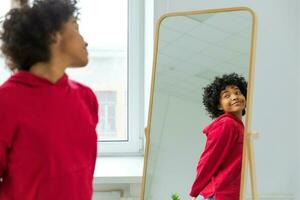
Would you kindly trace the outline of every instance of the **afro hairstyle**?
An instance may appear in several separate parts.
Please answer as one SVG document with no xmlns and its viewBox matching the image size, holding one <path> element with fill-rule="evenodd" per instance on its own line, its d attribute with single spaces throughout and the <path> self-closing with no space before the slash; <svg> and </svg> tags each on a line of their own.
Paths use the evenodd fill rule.
<svg viewBox="0 0 300 200">
<path fill-rule="evenodd" d="M 55 33 L 61 31 L 64 24 L 73 16 L 76 20 L 79 13 L 76 6 L 77 2 L 76 0 L 35 0 L 32 6 L 27 5 L 20 8 L 12 8 L 6 15 L 3 24 L 3 28 L 0 34 L 1 43 L 1 50 L 4 55 L 9 66 L 12 71 L 19 70 L 30 71 L 31 66 L 39 62 L 45 62 L 49 61 L 51 57 L 50 52 L 50 46 L 54 41 Z"/>
<path fill-rule="evenodd" d="M 214 81 L 202 89 L 204 90 L 203 95 L 203 99 L 202 101 L 205 107 L 205 109 L 208 113 L 211 118 L 214 119 L 225 113 L 223 111 L 219 109 L 221 91 L 223 91 L 227 86 L 232 85 L 237 86 L 246 99 L 247 97 L 247 83 L 244 77 L 239 75 L 235 73 L 232 73 L 228 74 L 224 74 L 223 76 L 219 77 L 215 77 Z M 246 111 L 244 109 L 242 115 L 244 115 Z"/>
</svg>

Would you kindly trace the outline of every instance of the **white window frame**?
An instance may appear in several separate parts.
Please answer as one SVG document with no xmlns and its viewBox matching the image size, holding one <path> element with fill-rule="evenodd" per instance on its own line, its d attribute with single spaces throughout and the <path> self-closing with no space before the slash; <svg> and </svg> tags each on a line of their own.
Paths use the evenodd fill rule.
<svg viewBox="0 0 300 200">
<path fill-rule="evenodd" d="M 98 141 L 98 156 L 140 156 L 144 154 L 144 0 L 128 0 L 128 77 L 127 118 L 127 127 L 128 141 Z"/>
</svg>

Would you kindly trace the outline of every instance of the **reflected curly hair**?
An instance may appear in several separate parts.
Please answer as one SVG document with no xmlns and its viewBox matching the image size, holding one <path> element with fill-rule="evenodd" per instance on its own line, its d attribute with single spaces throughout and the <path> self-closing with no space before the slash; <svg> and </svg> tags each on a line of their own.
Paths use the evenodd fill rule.
<svg viewBox="0 0 300 200">
<path fill-rule="evenodd" d="M 226 74 L 221 77 L 215 77 L 214 81 L 210 84 L 203 88 L 204 91 L 203 96 L 203 101 L 202 101 L 204 105 L 206 110 L 211 118 L 214 119 L 225 113 L 221 110 L 219 110 L 220 98 L 221 91 L 225 89 L 227 87 L 225 86 L 233 85 L 238 87 L 246 99 L 247 97 L 247 83 L 244 77 L 240 76 L 239 75 L 235 73 L 230 73 L 232 74 Z M 244 115 L 246 111 L 244 109 L 242 114 Z"/>
<path fill-rule="evenodd" d="M 54 35 L 62 29 L 63 24 L 67 22 L 73 16 L 76 20 L 79 13 L 76 5 L 78 0 L 35 0 L 32 7 L 26 5 L 25 7 L 11 9 L 5 16 L 3 24 L 3 30 L 0 34 L 0 38 L 2 41 L 1 49 L 11 70 L 22 70 L 29 71 L 31 66 L 39 62 L 47 62 L 51 58 L 50 51 L 50 46 L 54 41 Z"/>
</svg>

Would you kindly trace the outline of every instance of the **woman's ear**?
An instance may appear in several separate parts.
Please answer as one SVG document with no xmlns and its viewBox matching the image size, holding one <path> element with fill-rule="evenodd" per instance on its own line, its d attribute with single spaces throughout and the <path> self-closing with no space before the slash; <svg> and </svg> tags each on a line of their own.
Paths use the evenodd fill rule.
<svg viewBox="0 0 300 200">
<path fill-rule="evenodd" d="M 62 38 L 61 33 L 59 32 L 55 32 L 57 33 L 53 33 L 51 39 L 52 37 L 52 41 L 54 45 L 59 44 Z"/>
<path fill-rule="evenodd" d="M 224 109 L 220 106 L 222 105 L 218 105 L 218 109 L 221 110 L 222 110 Z"/>
<path fill-rule="evenodd" d="M 51 38 L 52 40 L 52 44 L 51 42 L 50 47 L 51 51 L 57 52 L 61 50 L 61 45 L 63 40 L 62 35 L 60 32 L 55 32 L 57 33 L 53 33 Z"/>
</svg>

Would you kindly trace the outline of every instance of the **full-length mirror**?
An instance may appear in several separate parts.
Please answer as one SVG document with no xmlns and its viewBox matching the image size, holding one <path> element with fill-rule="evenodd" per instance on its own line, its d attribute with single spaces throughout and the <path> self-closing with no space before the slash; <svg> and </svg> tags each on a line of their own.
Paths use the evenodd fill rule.
<svg viewBox="0 0 300 200">
<path fill-rule="evenodd" d="M 243 180 L 242 169 L 243 149 L 246 144 L 244 134 L 247 130 L 250 122 L 252 87 L 254 39 L 254 15 L 252 11 L 246 8 L 232 8 L 234 9 L 214 10 L 167 14 L 160 20 L 157 31 L 151 95 L 147 133 L 147 139 L 143 185 L 141 198 L 145 200 L 194 199 L 239 200 L 241 184 Z"/>
</svg>

